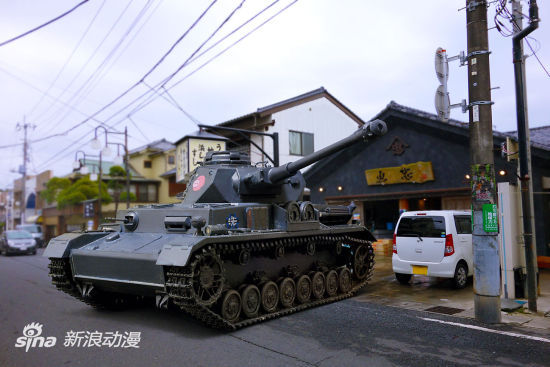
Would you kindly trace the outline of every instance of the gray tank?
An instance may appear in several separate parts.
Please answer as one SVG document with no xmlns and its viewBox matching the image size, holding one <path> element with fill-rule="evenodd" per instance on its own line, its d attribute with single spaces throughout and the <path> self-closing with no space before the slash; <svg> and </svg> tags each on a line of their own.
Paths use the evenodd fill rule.
<svg viewBox="0 0 550 367">
<path fill-rule="evenodd" d="M 177 307 L 213 328 L 234 329 L 352 296 L 371 279 L 374 264 L 373 235 L 363 226 L 348 223 L 356 206 L 317 205 L 302 200 L 305 182 L 299 170 L 352 144 L 382 135 L 388 130 L 384 122 L 376 120 L 362 127 L 347 138 L 294 162 L 278 167 L 257 167 L 251 165 L 248 155 L 236 152 L 209 152 L 202 165 L 194 171 L 181 203 L 139 206 L 118 212 L 112 223 L 102 225 L 100 231 L 71 232 L 52 239 L 44 253 L 50 260 L 50 277 L 57 288 L 97 308 L 123 308 L 139 301 L 155 300 L 157 308 Z"/>
</svg>

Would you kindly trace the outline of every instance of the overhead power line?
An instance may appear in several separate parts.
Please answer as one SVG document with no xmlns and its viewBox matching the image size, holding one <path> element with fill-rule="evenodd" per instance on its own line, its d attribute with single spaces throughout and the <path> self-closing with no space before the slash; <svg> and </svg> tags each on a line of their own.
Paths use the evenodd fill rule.
<svg viewBox="0 0 550 367">
<path fill-rule="evenodd" d="M 112 128 L 118 125 L 132 115 L 145 107 L 159 96 L 149 89 L 143 93 L 107 118 L 103 121 L 106 123 L 130 107 L 141 101 L 138 105 L 125 116 L 112 124 L 104 126 Z M 270 17 L 252 30 L 219 53 L 215 55 L 181 80 L 175 84 L 178 84 L 202 68 L 246 38 L 280 14 L 296 3 L 299 0 L 295 0 Z M 88 132 L 66 147 L 46 160 L 42 165 L 43 166 L 57 161 L 72 153 L 71 147 L 77 144 L 84 139 L 90 133 Z M 183 63 L 187 65 L 201 56 L 205 54 L 207 50 L 199 54 L 196 53 L 204 46 L 204 43 Z M 237 30 L 241 28 L 279 1 L 280 0 L 276 0 L 229 34 L 233 34 Z M 89 119 L 95 116 L 109 107 L 122 98 L 124 96 L 121 95 L 88 118 Z M 160 88 L 175 76 L 175 74 L 170 76 L 158 83 L 152 88 Z M 66 134 L 80 126 L 85 122 L 81 122 L 67 130 Z M 146 100 L 142 101 L 145 96 Z M 169 89 L 176 85 L 172 85 Z"/>
<path fill-rule="evenodd" d="M 32 29 L 17 36 L 7 40 L 0 43 L 0 47 L 1 47 L 14 41 L 24 37 L 60 19 L 71 13 L 81 6 L 88 2 L 90 0 L 84 0 L 71 9 L 52 19 Z"/>
<path fill-rule="evenodd" d="M 46 91 L 42 95 L 38 102 L 35 104 L 29 113 L 31 116 L 36 109 L 42 102 L 47 93 L 48 93 L 58 80 L 61 75 L 79 48 L 82 42 L 88 33 L 102 9 L 105 4 L 105 0 L 101 4 L 90 22 L 82 35 L 74 48 L 69 56 L 66 60 L 54 79 L 50 84 Z"/>
</svg>

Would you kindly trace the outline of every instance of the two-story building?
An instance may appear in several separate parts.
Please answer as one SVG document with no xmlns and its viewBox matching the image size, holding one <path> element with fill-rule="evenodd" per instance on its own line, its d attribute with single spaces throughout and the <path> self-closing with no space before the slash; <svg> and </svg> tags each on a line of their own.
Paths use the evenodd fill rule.
<svg viewBox="0 0 550 367">
<path fill-rule="evenodd" d="M 134 185 L 130 189 L 136 196 L 140 202 L 174 203 L 180 200 L 175 196 L 186 188 L 185 186 L 179 185 L 175 182 L 176 162 L 176 149 L 174 144 L 164 139 L 161 139 L 129 151 L 129 160 L 131 167 L 143 177 L 151 182 Z"/>
<path fill-rule="evenodd" d="M 243 139 L 239 133 L 217 129 L 216 126 L 243 129 L 272 134 L 277 132 L 279 143 L 279 165 L 293 161 L 323 148 L 349 135 L 364 124 L 363 120 L 322 87 L 310 92 L 259 108 L 255 111 L 233 119 L 226 121 L 207 129 L 210 132 L 230 138 L 227 144 L 227 150 L 239 150 L 249 153 L 253 164 L 268 161 L 268 157 L 264 154 L 253 144 Z M 273 158 L 274 151 L 273 140 L 268 136 L 252 134 L 247 134 L 249 138 L 269 156 Z"/>
</svg>

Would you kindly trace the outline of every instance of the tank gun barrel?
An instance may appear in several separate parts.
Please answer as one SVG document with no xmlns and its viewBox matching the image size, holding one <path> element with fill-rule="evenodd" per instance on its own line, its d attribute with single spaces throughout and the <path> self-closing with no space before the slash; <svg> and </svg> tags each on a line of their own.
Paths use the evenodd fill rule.
<svg viewBox="0 0 550 367">
<path fill-rule="evenodd" d="M 299 170 L 324 158 L 348 147 L 360 141 L 365 141 L 369 138 L 376 136 L 383 136 L 387 131 L 387 127 L 384 121 L 377 119 L 366 124 L 349 136 L 318 151 L 304 157 L 296 161 L 288 163 L 282 166 L 272 168 L 268 174 L 269 181 L 274 183 L 293 175 Z"/>
</svg>

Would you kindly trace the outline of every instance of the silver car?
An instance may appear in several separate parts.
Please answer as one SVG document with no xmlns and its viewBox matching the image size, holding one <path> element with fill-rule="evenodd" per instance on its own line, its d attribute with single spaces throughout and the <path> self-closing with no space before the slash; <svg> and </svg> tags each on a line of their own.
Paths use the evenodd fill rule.
<svg viewBox="0 0 550 367">
<path fill-rule="evenodd" d="M 20 225 L 16 225 L 16 229 L 19 230 L 24 230 L 30 232 L 32 236 L 35 240 L 38 247 L 43 247 L 45 243 L 44 242 L 44 235 L 42 231 L 42 227 L 40 225 L 36 224 L 18 224 Z"/>
<path fill-rule="evenodd" d="M 36 250 L 37 246 L 35 240 L 29 232 L 22 230 L 9 230 L 4 232 L 3 232 L 0 238 L 0 254 L 5 256 L 12 253 L 22 254 L 36 254 Z"/>
</svg>

